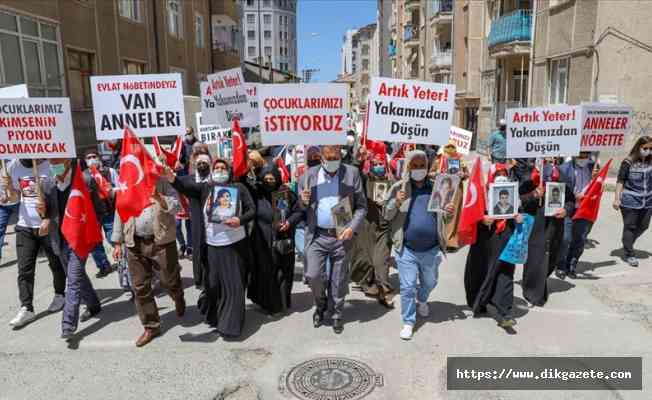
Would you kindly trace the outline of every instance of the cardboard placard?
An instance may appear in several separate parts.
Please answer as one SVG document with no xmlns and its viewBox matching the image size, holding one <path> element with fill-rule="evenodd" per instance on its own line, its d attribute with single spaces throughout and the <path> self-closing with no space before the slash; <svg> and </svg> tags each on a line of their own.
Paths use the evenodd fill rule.
<svg viewBox="0 0 652 400">
<path fill-rule="evenodd" d="M 556 106 L 529 108 L 519 108 L 507 109 L 505 117 L 507 125 L 506 140 L 507 158 L 535 158 L 569 156 L 579 155 L 581 134 L 581 106 L 556 105 Z"/>
<path fill-rule="evenodd" d="M 259 88 L 261 84 L 257 83 L 251 83 L 245 82 L 244 85 L 249 99 L 252 110 L 256 115 L 259 113 L 258 96 Z"/>
<path fill-rule="evenodd" d="M 138 137 L 185 135 L 186 126 L 181 75 L 177 73 L 167 74 L 96 76 L 90 77 L 95 120 L 96 138 L 100 140 L 121 139 L 123 135 L 125 126 L 130 127 Z"/>
<path fill-rule="evenodd" d="M 69 98 L 15 98 L 13 99 L 0 99 L 0 158 L 6 159 L 69 158 L 76 158 L 76 152 L 73 127 L 70 108 Z"/>
<path fill-rule="evenodd" d="M 27 98 L 29 97 L 27 85 L 25 84 L 19 84 L 21 85 L 7 86 L 9 87 L 0 88 L 0 98 Z"/>
<path fill-rule="evenodd" d="M 368 138 L 374 140 L 437 145 L 442 146 L 448 143 L 451 125 L 454 113 L 455 101 L 455 85 L 408 80 L 374 77 L 371 81 L 371 86 L 369 95 Z"/>
<path fill-rule="evenodd" d="M 292 144 L 313 145 L 346 145 L 346 115 L 348 111 L 348 92 L 345 84 L 323 83 L 314 84 L 277 84 L 263 85 L 259 87 L 260 124 L 261 139 L 263 146 Z"/>
<path fill-rule="evenodd" d="M 464 155 L 468 155 L 470 153 L 472 140 L 473 136 L 473 132 L 455 126 L 451 126 L 450 131 L 449 142 L 455 144 L 457 148 L 457 152 Z"/>
<path fill-rule="evenodd" d="M 231 129 L 223 129 L 216 125 L 204 125 L 203 122 L 202 113 L 195 113 L 196 123 L 197 129 L 196 136 L 199 141 L 203 143 L 210 144 L 217 143 L 221 138 L 226 137 L 230 130 Z"/>
<path fill-rule="evenodd" d="M 582 128 L 581 151 L 617 151 L 623 149 L 626 141 L 626 137 L 630 132 L 632 117 L 632 108 L 624 105 L 596 104 L 582 104 Z"/>
<path fill-rule="evenodd" d="M 207 76 L 207 80 L 206 84 L 201 86 L 201 108 L 204 121 L 207 124 L 218 125 L 222 127 L 230 127 L 233 118 L 238 118 L 241 127 L 254 127 L 258 125 L 258 114 L 252 109 L 249 96 L 248 96 L 241 68 L 235 68 L 219 72 Z"/>
</svg>

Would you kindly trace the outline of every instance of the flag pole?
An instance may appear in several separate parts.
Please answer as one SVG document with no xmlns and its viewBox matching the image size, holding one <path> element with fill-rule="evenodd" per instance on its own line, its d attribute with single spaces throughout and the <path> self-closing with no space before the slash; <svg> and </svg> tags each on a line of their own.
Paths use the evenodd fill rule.
<svg viewBox="0 0 652 400">
<path fill-rule="evenodd" d="M 292 161 L 291 165 L 292 167 L 291 182 L 294 184 L 296 182 L 297 176 L 297 166 L 296 145 L 295 145 L 292 150 Z"/>
<path fill-rule="evenodd" d="M 6 177 L 10 176 L 9 175 L 7 170 L 6 161 L 7 160 L 4 159 L 0 160 L 3 172 L 3 175 Z M 9 196 L 9 192 L 7 187 L 4 187 L 4 194 L 7 198 Z"/>
</svg>

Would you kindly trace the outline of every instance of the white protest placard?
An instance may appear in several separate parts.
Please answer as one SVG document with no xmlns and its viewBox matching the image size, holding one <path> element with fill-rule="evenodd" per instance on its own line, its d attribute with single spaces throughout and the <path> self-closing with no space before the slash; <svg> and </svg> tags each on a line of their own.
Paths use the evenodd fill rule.
<svg viewBox="0 0 652 400">
<path fill-rule="evenodd" d="M 529 108 L 514 108 L 506 110 L 505 120 L 507 125 L 506 142 L 507 158 L 533 158 L 571 156 L 577 156 L 580 150 L 581 128 L 581 106 L 557 105 L 556 106 Z"/>
<path fill-rule="evenodd" d="M 96 136 L 98 140 L 119 139 L 123 137 L 124 127 L 130 127 L 138 137 L 185 135 L 186 126 L 182 82 L 181 75 L 177 73 L 167 74 L 96 76 L 90 77 L 95 122 Z"/>
<path fill-rule="evenodd" d="M 625 144 L 626 137 L 630 132 L 632 116 L 632 108 L 624 105 L 598 104 L 582 104 L 582 128 L 581 151 L 615 151 L 622 150 Z"/>
<path fill-rule="evenodd" d="M 216 125 L 207 125 L 203 124 L 202 113 L 196 113 L 195 115 L 196 121 L 197 131 L 197 135 L 198 140 L 202 143 L 210 144 L 217 143 L 221 138 L 229 136 L 230 132 L 230 128 L 221 128 Z"/>
<path fill-rule="evenodd" d="M 0 158 L 36 159 L 41 158 L 76 158 L 76 152 L 73 127 L 70 108 L 69 98 L 15 98 L 13 99 L 0 99 Z"/>
<path fill-rule="evenodd" d="M 245 87 L 250 103 L 250 105 L 254 114 L 258 115 L 259 111 L 258 102 L 258 91 L 261 84 L 257 83 L 251 83 L 245 82 Z"/>
<path fill-rule="evenodd" d="M 27 85 L 25 84 L 16 85 L 0 88 L 0 98 L 27 98 L 29 97 Z"/>
<path fill-rule="evenodd" d="M 258 114 L 252 110 L 241 68 L 235 68 L 228 70 L 222 71 L 207 76 L 207 85 L 203 86 L 201 93 L 201 111 L 206 124 L 220 125 L 222 127 L 230 127 L 233 118 L 238 118 L 241 127 L 254 127 L 258 125 Z"/>
<path fill-rule="evenodd" d="M 369 139 L 394 142 L 437 145 L 442 146 L 448 143 L 450 129 L 454 113 L 455 101 L 455 85 L 442 84 L 418 81 L 375 77 L 371 79 L 369 98 L 368 135 Z"/>
<path fill-rule="evenodd" d="M 473 132 L 455 126 L 451 126 L 450 130 L 449 143 L 455 144 L 457 148 L 457 152 L 464 155 L 468 155 L 470 152 L 473 135 Z"/>
<path fill-rule="evenodd" d="M 346 117 L 348 105 L 348 92 L 345 84 L 328 83 L 317 83 L 313 84 L 277 84 L 263 85 L 259 87 L 260 124 L 261 141 L 264 146 L 293 144 L 308 145 L 341 145 L 346 144 Z"/>
</svg>

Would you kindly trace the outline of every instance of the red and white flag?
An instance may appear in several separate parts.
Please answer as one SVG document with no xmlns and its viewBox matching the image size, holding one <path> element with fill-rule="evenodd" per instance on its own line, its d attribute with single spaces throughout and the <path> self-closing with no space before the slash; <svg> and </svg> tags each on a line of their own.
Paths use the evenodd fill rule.
<svg viewBox="0 0 652 400">
<path fill-rule="evenodd" d="M 152 139 L 152 143 L 154 147 L 157 156 L 159 157 L 164 154 L 167 166 L 171 168 L 175 168 L 176 164 L 179 160 L 181 151 L 183 144 L 182 137 L 177 135 L 174 145 L 170 151 L 166 150 L 159 142 L 157 137 L 155 135 Z"/>
<path fill-rule="evenodd" d="M 275 162 L 280 173 L 282 180 L 283 183 L 288 183 L 290 180 L 290 174 L 288 170 L 282 157 L 277 157 L 279 158 L 276 158 Z"/>
<path fill-rule="evenodd" d="M 91 165 L 89 169 L 91 177 L 93 178 L 96 183 L 98 190 L 98 194 L 101 199 L 105 200 L 109 198 L 111 189 L 111 184 L 101 173 L 95 165 Z"/>
<path fill-rule="evenodd" d="M 232 139 L 233 163 L 233 176 L 235 180 L 247 174 L 248 170 L 247 163 L 248 158 L 247 145 L 237 117 L 232 119 L 232 130 L 231 135 Z"/>
<path fill-rule="evenodd" d="M 143 145 L 129 128 L 125 128 L 122 146 L 118 186 L 116 197 L 116 209 L 123 223 L 132 217 L 138 217 L 146 207 L 150 205 L 152 195 L 161 171 L 161 166 L 157 164 Z"/>
<path fill-rule="evenodd" d="M 597 220 L 603 192 L 604 184 L 612 159 L 610 159 L 607 163 L 595 177 L 586 189 L 585 194 L 582 199 L 579 207 L 573 217 L 573 220 L 584 219 L 593 222 Z"/>
<path fill-rule="evenodd" d="M 482 164 L 479 156 L 474 163 L 469 181 L 465 199 L 459 222 L 458 239 L 460 245 L 471 245 L 475 243 L 477 239 L 477 223 L 481 221 L 485 215 L 486 205 L 486 193 L 485 184 L 483 179 Z"/>
<path fill-rule="evenodd" d="M 102 234 L 91 198 L 89 190 L 84 181 L 81 169 L 78 162 L 73 177 L 70 193 L 66 204 L 61 227 L 61 231 L 69 246 L 79 258 L 86 259 L 91 251 L 102 241 Z"/>
</svg>

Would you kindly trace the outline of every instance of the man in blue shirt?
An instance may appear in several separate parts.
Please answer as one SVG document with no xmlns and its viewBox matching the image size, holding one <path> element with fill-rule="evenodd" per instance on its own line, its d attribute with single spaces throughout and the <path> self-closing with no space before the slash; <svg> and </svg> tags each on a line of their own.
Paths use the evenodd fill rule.
<svg viewBox="0 0 652 400">
<path fill-rule="evenodd" d="M 438 278 L 438 268 L 447 244 L 443 235 L 445 231 L 442 216 L 427 211 L 429 200 L 434 187 L 427 177 L 428 165 L 426 153 L 416 149 L 406 155 L 406 170 L 402 179 L 392 186 L 383 211 L 384 217 L 390 222 L 393 242 L 392 254 L 395 258 L 399 273 L 403 327 L 400 333 L 401 340 L 411 340 L 417 314 L 423 318 L 429 316 L 428 298 L 431 292 L 436 286 Z M 452 203 L 444 206 L 448 213 L 452 212 L 454 207 Z M 417 279 L 421 285 L 417 290 Z"/>
<path fill-rule="evenodd" d="M 491 159 L 492 163 L 506 163 L 506 123 L 504 119 L 499 120 L 499 129 L 491 134 L 489 140 L 489 144 L 491 152 Z"/>
</svg>

